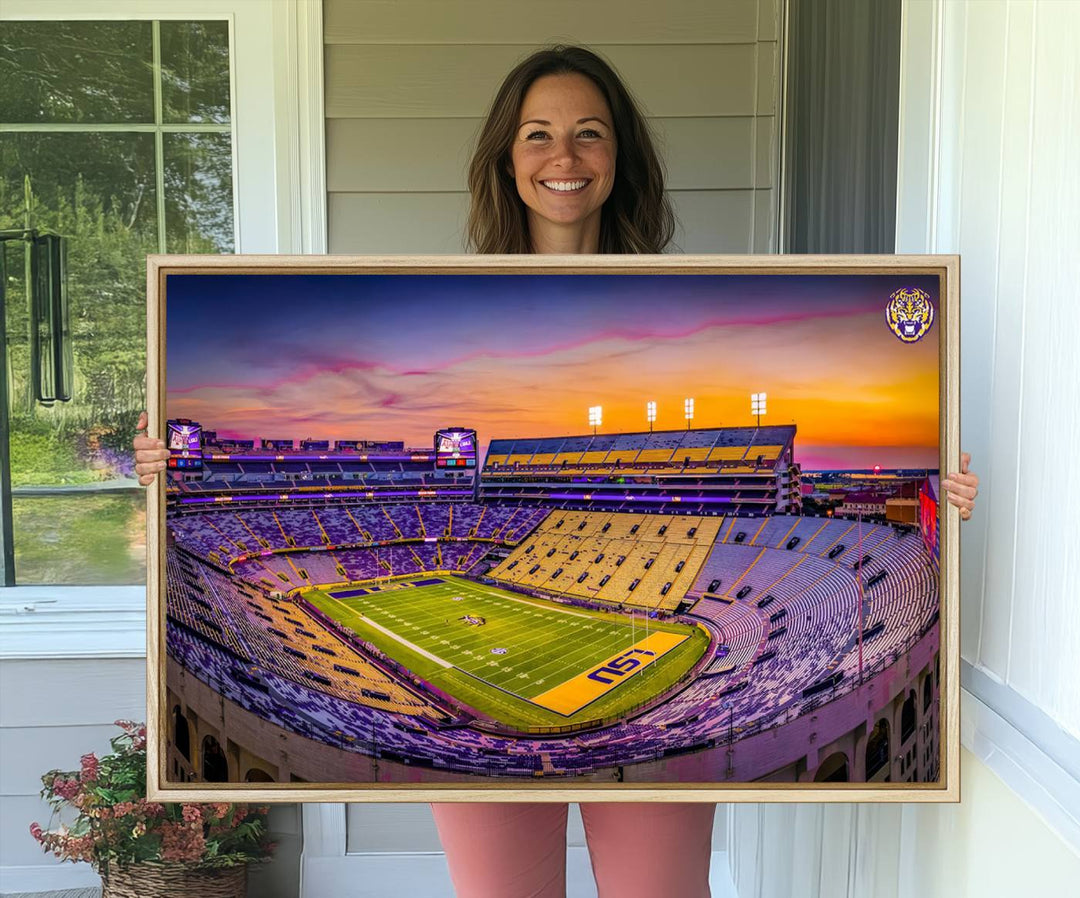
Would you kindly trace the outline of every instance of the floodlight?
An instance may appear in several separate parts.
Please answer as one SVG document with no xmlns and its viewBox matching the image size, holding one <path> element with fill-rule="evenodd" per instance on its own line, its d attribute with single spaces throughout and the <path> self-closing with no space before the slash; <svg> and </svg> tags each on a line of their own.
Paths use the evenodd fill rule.
<svg viewBox="0 0 1080 898">
<path fill-rule="evenodd" d="M 589 407 L 589 423 L 593 428 L 595 435 L 596 428 L 600 426 L 602 422 L 602 406 Z"/>
<path fill-rule="evenodd" d="M 763 392 L 761 393 L 755 393 L 751 395 L 752 406 L 751 413 L 757 416 L 758 420 L 758 424 L 760 427 L 760 416 L 766 413 L 766 404 L 767 394 Z"/>
</svg>

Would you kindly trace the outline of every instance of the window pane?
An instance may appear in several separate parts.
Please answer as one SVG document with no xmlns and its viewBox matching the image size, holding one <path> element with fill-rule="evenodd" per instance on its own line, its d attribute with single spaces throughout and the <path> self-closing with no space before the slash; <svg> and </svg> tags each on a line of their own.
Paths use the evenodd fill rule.
<svg viewBox="0 0 1080 898">
<path fill-rule="evenodd" d="M 145 491 L 136 487 L 121 493 L 85 494 L 14 497 L 13 502 L 13 524 L 15 535 L 16 572 L 20 584 L 125 585 L 145 583 Z"/>
<path fill-rule="evenodd" d="M 234 247 L 231 138 L 229 134 L 164 134 L 166 238 L 166 251 L 170 253 L 231 253 Z"/>
<path fill-rule="evenodd" d="M 0 227 L 22 226 L 26 223 L 27 203 L 24 179 L 28 177 L 33 195 L 30 225 L 51 230 L 72 237 L 76 230 L 87 235 L 96 235 L 101 227 L 148 247 L 156 247 L 156 181 L 154 171 L 154 136 L 149 133 L 92 132 L 88 133 L 22 133 L 0 132 Z"/>
<path fill-rule="evenodd" d="M 163 121 L 167 123 L 228 123 L 230 119 L 230 97 L 228 23 L 224 21 L 182 22 L 163 21 L 160 26 L 162 77 Z"/>
<path fill-rule="evenodd" d="M 10 134 L 0 134 L 0 229 L 28 226 L 67 237 L 68 289 L 75 378 L 73 401 L 46 408 L 33 401 L 29 376 L 28 314 L 22 242 L 7 242 L 7 324 L 13 437 L 48 430 L 56 442 L 47 461 L 22 452 L 13 463 L 13 485 L 40 483 L 70 484 L 123 476 L 119 460 L 104 450 L 123 451 L 130 438 L 131 422 L 125 420 L 144 403 L 145 361 L 145 255 L 157 249 L 153 134 Z"/>
<path fill-rule="evenodd" d="M 6 123 L 150 123 L 154 121 L 151 23 L 147 21 L 67 22 L 5 22 L 0 30 L 0 120 Z"/>
<path fill-rule="evenodd" d="M 23 242 L 7 241 L 6 321 L 10 383 L 10 430 L 17 581 L 21 582 L 140 583 L 145 562 L 131 557 L 143 540 L 138 515 L 145 498 L 135 489 L 131 498 L 82 494 L 51 498 L 26 495 L 29 489 L 45 487 L 98 489 L 103 484 L 134 483 L 130 446 L 137 414 L 145 403 L 145 255 L 158 249 L 153 135 L 106 133 L 0 134 L 0 229 L 30 226 L 67 237 L 68 289 L 74 368 L 73 401 L 46 407 L 33 401 Z"/>
<path fill-rule="evenodd" d="M 6 297 L 0 323 L 7 336 L 16 575 L 19 583 L 139 583 L 145 578 L 145 491 L 135 485 L 131 444 L 137 415 L 145 405 L 145 256 L 159 250 L 159 220 L 166 220 L 170 252 L 231 252 L 234 246 L 231 134 L 195 134 L 34 132 L 39 123 L 113 124 L 154 123 L 153 24 L 142 22 L 5 22 L 0 40 L 0 120 L 27 125 L 28 131 L 0 133 L 0 229 L 31 228 L 67 237 L 67 278 L 74 377 L 72 401 L 46 407 L 34 400 L 30 371 L 30 324 L 23 241 L 4 243 Z M 229 123 L 228 23 L 161 23 L 164 110 L 172 122 Z M 165 155 L 164 171 L 157 171 L 155 145 L 160 138 Z M 156 190 L 159 177 L 166 182 L 165 197 Z"/>
</svg>

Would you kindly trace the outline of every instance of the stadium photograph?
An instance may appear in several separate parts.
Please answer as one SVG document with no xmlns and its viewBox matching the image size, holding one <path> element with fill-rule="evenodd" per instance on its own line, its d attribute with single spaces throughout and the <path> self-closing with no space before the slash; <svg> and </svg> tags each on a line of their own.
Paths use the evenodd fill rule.
<svg viewBox="0 0 1080 898">
<path fill-rule="evenodd" d="M 940 282 L 937 274 L 252 273 L 201 271 L 165 277 L 165 437 L 171 453 L 165 492 L 162 783 L 333 784 L 535 784 L 936 783 L 941 777 L 940 583 L 938 537 Z"/>
</svg>

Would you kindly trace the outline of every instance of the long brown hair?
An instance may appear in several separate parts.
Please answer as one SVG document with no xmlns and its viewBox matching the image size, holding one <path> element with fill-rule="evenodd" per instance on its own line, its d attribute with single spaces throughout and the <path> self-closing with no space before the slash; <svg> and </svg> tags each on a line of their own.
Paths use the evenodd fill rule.
<svg viewBox="0 0 1080 898">
<path fill-rule="evenodd" d="M 524 97 L 535 80 L 551 74 L 581 74 L 593 81 L 606 99 L 613 118 L 617 145 L 614 180 L 610 196 L 602 207 L 599 253 L 660 253 L 670 242 L 674 232 L 674 216 L 664 189 L 664 173 L 647 124 L 634 99 L 610 65 L 593 52 L 582 47 L 560 45 L 535 52 L 509 72 L 492 102 L 467 174 L 471 200 L 467 228 L 468 248 L 479 253 L 532 253 L 525 208 L 509 170 L 510 151 Z"/>
</svg>

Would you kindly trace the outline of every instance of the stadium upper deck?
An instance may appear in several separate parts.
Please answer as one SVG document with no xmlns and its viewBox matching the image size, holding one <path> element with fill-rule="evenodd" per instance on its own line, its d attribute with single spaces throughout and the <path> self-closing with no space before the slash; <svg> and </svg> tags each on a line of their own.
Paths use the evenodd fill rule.
<svg viewBox="0 0 1080 898">
<path fill-rule="evenodd" d="M 539 501 L 570 508 L 693 514 L 766 514 L 796 511 L 801 507 L 800 470 L 794 459 L 795 424 L 764 427 L 731 428 L 492 440 L 481 473 L 478 498 L 489 501 Z"/>
<path fill-rule="evenodd" d="M 561 476 L 631 474 L 693 475 L 706 473 L 755 474 L 791 464 L 796 428 L 793 424 L 752 428 L 727 428 L 592 435 L 533 439 L 498 439 L 491 442 L 483 470 L 484 477 L 505 477 L 520 473 L 551 472 Z"/>
</svg>

